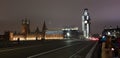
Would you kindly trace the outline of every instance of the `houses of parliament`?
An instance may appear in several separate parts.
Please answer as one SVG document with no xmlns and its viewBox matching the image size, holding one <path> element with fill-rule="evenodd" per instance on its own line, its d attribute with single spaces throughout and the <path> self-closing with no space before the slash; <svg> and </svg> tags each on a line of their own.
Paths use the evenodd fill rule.
<svg viewBox="0 0 120 58">
<path fill-rule="evenodd" d="M 48 39 L 63 39 L 63 34 L 55 31 L 59 31 L 57 30 L 47 30 L 46 24 L 44 20 L 44 22 L 43 27 L 41 32 L 38 27 L 37 27 L 35 31 L 33 32 L 30 31 L 30 20 L 29 20 L 26 18 L 22 20 L 21 28 L 21 32 L 20 33 L 12 32 L 8 31 L 10 32 L 5 32 L 5 34 L 9 35 L 7 36 L 2 35 L 4 36 L 0 36 L 0 37 L 4 37 L 6 39 L 5 37 L 9 38 L 7 39 L 11 41 L 22 40 L 20 41 L 24 40 L 22 41 L 27 40 L 35 40 Z M 48 34 L 49 33 L 51 32 L 55 32 L 57 33 Z M 47 35 L 46 33 L 47 32 Z"/>
<path fill-rule="evenodd" d="M 79 30 L 78 27 L 70 27 L 60 28 L 56 28 L 48 29 L 46 25 L 45 20 L 41 29 L 43 30 L 39 30 L 38 26 L 37 28 L 36 26 L 36 30 L 33 31 L 35 32 L 31 32 L 30 27 L 30 20 L 29 20 L 26 18 L 22 20 L 21 26 L 20 30 L 21 28 L 21 32 L 17 33 L 19 32 L 5 31 L 3 35 L 0 35 L 0 42 L 1 40 L 5 41 L 3 40 L 7 41 L 6 40 L 10 41 L 14 41 L 21 40 L 19 41 L 33 40 L 49 40 L 53 39 L 51 40 L 56 39 L 54 40 L 58 39 L 56 40 L 66 39 L 75 38 L 79 38 L 80 32 L 77 30 Z"/>
</svg>

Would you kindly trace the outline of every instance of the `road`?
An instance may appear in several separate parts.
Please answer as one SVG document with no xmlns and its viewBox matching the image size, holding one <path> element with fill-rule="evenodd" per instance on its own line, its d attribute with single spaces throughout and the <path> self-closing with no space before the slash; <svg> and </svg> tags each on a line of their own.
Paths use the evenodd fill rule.
<svg viewBox="0 0 120 58">
<path fill-rule="evenodd" d="M 91 51 L 95 45 L 97 43 L 93 41 L 89 41 L 73 40 L 59 40 L 57 41 L 53 41 L 45 42 L 35 45 L 26 46 L 22 47 L 8 48 L 4 48 L 0 49 L 0 58 L 85 58 L 90 56 L 91 55 Z"/>
</svg>

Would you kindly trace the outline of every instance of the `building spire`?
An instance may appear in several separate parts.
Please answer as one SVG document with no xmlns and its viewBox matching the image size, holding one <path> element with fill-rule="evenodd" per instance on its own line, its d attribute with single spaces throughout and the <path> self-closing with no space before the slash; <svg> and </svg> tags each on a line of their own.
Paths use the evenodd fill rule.
<svg viewBox="0 0 120 58">
<path fill-rule="evenodd" d="M 44 20 L 42 31 L 47 29 L 45 21 Z"/>
<path fill-rule="evenodd" d="M 45 35 L 47 34 L 45 34 L 47 29 L 45 21 L 44 21 L 42 29 L 42 39 L 40 40 L 45 40 Z"/>
<path fill-rule="evenodd" d="M 38 26 L 35 31 L 35 33 L 38 33 L 36 34 L 40 33 Z"/>
<path fill-rule="evenodd" d="M 87 7 L 86 9 L 85 7 L 83 15 L 84 14 L 86 16 L 88 16 L 89 15 Z"/>
</svg>

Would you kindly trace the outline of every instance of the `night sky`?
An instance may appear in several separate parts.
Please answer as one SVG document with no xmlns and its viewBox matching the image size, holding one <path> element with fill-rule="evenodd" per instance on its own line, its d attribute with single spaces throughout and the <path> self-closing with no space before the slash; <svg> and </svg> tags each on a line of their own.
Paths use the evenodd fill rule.
<svg viewBox="0 0 120 58">
<path fill-rule="evenodd" d="M 91 32 L 94 33 L 100 33 L 103 29 L 105 25 L 108 27 L 111 25 L 111 26 L 116 27 L 116 25 L 120 25 L 120 0 L 0 0 L 0 33 L 7 30 L 20 32 L 21 24 L 21 20 L 25 18 L 26 18 L 30 19 L 31 23 L 31 31 L 33 31 L 35 30 L 37 26 L 41 29 L 44 20 L 45 20 L 47 25 L 48 29 L 51 28 L 62 28 L 66 26 L 78 26 L 80 29 L 81 31 L 81 18 L 83 11 L 84 8 L 88 8 L 91 18 Z"/>
</svg>

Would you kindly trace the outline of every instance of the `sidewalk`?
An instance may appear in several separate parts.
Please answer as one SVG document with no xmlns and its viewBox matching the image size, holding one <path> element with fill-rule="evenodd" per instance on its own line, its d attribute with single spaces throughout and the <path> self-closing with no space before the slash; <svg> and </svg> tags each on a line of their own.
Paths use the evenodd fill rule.
<svg viewBox="0 0 120 58">
<path fill-rule="evenodd" d="M 101 51 L 102 51 L 101 54 L 101 58 L 112 58 L 112 53 L 111 49 L 106 49 L 105 47 L 105 43 L 103 41 Z"/>
</svg>

